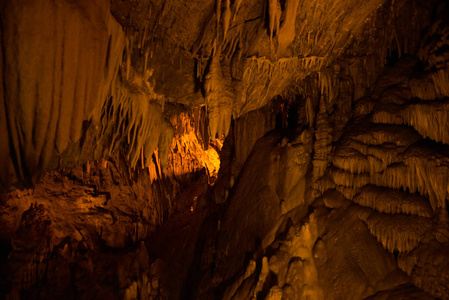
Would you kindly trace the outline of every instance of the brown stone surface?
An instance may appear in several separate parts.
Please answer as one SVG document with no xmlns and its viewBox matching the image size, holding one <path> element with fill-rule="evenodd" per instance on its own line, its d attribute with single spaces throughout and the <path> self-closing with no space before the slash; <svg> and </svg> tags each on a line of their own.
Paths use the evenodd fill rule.
<svg viewBox="0 0 449 300">
<path fill-rule="evenodd" d="M 447 196 L 449 189 L 449 4 L 444 0 L 334 0 L 170 0 L 52 1 L 3 0 L 0 7 L 0 298 L 23 299 L 449 299 L 449 217 Z"/>
</svg>

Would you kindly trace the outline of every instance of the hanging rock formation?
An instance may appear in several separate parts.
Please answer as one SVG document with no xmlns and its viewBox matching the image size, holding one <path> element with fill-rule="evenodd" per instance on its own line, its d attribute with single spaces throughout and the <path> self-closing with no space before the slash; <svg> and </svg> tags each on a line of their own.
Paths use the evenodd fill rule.
<svg viewBox="0 0 449 300">
<path fill-rule="evenodd" d="M 5 0 L 0 2 L 0 203 L 0 298 L 18 299 L 449 299 L 449 207 L 449 2 L 442 0 L 335 0 L 197 0 L 103 0 L 99 1 Z"/>
</svg>

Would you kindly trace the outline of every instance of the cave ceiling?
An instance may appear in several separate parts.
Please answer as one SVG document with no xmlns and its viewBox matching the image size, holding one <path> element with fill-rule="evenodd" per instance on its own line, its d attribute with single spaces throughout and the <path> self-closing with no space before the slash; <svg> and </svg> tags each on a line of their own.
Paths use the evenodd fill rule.
<svg viewBox="0 0 449 300">
<path fill-rule="evenodd" d="M 156 120 L 177 112 L 179 107 L 189 108 L 206 105 L 210 136 L 227 136 L 232 119 L 263 106 L 278 95 L 287 98 L 297 95 L 307 96 L 308 80 L 316 75 L 321 89 L 329 89 L 332 80 L 350 75 L 356 99 L 360 98 L 385 65 L 389 52 L 417 54 L 422 31 L 428 24 L 436 2 L 432 1 L 304 1 L 295 0 L 271 1 L 115 1 L 92 4 L 85 1 L 48 3 L 44 0 L 35 14 L 33 4 L 9 1 L 2 2 L 3 20 L 3 93 L 5 101 L 4 135 L 3 158 L 7 166 L 2 177 L 3 186 L 37 183 L 42 172 L 65 164 L 101 158 L 123 146 L 112 133 L 110 124 L 115 121 L 111 107 L 122 109 L 121 115 L 128 114 L 128 128 L 119 128 L 133 143 L 126 143 L 128 159 L 135 165 L 139 148 L 143 145 L 146 158 L 150 156 L 158 142 L 149 142 L 151 129 L 156 137 L 168 131 Z M 81 136 L 98 142 L 95 149 L 79 149 Z M 142 108 L 130 95 L 142 95 L 154 101 Z M 140 111 L 165 111 L 154 113 L 155 126 Z M 133 128 L 139 118 L 148 120 L 140 128 Z M 13 117 L 16 111 L 23 112 L 23 116 Z M 363 69 L 369 69 L 369 74 L 363 74 Z M 332 94 L 328 102 L 336 101 Z"/>
<path fill-rule="evenodd" d="M 25 299 L 93 299 L 449 299 L 449 211 L 449 3 L 444 0 L 194 0 L 34 0 L 2 0 L 0 8 L 0 298 Z"/>
</svg>

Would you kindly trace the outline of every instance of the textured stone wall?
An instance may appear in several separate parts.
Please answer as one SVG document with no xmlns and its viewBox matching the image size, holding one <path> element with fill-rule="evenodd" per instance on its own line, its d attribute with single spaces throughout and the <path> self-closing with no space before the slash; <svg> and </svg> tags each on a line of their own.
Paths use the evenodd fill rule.
<svg viewBox="0 0 449 300">
<path fill-rule="evenodd" d="M 5 1 L 1 3 L 2 79 L 1 100 L 2 127 L 1 136 L 2 144 L 1 159 L 3 163 L 1 181 L 4 188 L 14 184 L 23 185 L 37 182 L 43 172 L 53 169 L 59 165 L 59 158 L 69 145 L 79 141 L 83 133 L 83 121 L 99 120 L 99 110 L 110 92 L 110 87 L 115 79 L 122 56 L 124 44 L 124 35 L 121 27 L 111 15 L 108 1 L 93 2 L 89 1 L 70 2 L 66 1 Z"/>
<path fill-rule="evenodd" d="M 0 295 L 15 299 L 117 299 L 254 299 L 378 299 L 413 297 L 421 299 L 449 298 L 447 266 L 449 234 L 448 192 L 449 30 L 447 1 L 373 0 L 360 2 L 347 0 L 191 1 L 59 1 L 3 1 L 0 5 L 0 165 L 1 200 L 0 205 Z"/>
</svg>

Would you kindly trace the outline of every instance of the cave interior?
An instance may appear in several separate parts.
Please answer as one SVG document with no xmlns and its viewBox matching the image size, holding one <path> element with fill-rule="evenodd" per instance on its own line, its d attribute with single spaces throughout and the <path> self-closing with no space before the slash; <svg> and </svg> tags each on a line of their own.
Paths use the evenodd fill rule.
<svg viewBox="0 0 449 300">
<path fill-rule="evenodd" d="M 449 299 L 449 1 L 443 0 L 134 0 L 0 0 L 0 264 L 0 299 L 28 299 L 268 299 L 344 300 Z"/>
</svg>

